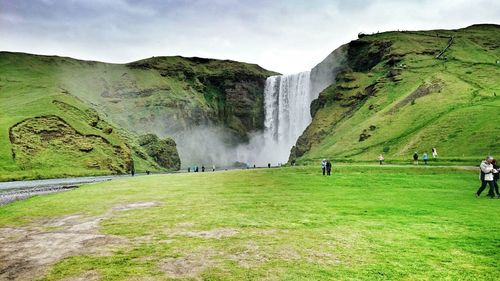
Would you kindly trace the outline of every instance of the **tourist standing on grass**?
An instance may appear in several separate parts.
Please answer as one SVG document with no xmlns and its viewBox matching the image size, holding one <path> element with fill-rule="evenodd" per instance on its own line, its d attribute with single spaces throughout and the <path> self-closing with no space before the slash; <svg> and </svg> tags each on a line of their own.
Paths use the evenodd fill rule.
<svg viewBox="0 0 500 281">
<path fill-rule="evenodd" d="M 323 159 L 321 163 L 322 175 L 325 175 L 326 173 L 326 159 Z"/>
<path fill-rule="evenodd" d="M 212 167 L 213 172 L 215 172 L 216 168 L 214 164 Z"/>
<path fill-rule="evenodd" d="M 496 159 L 493 159 L 492 164 L 495 171 L 493 173 L 493 179 L 494 191 L 496 194 L 497 198 L 499 198 L 500 200 L 500 194 L 499 190 L 498 181 L 500 177 L 500 167 L 499 167 Z"/>
<path fill-rule="evenodd" d="M 379 164 L 382 165 L 383 165 L 384 160 L 385 160 L 383 155 L 381 153 L 378 157 Z"/>
<path fill-rule="evenodd" d="M 493 181 L 494 177 L 493 172 L 496 171 L 493 166 L 492 163 L 493 157 L 489 156 L 486 159 L 481 162 L 480 167 L 480 175 L 481 185 L 477 192 L 476 193 L 476 197 L 479 197 L 482 192 L 486 187 L 486 185 L 489 185 L 489 190 L 487 196 L 491 198 L 494 198 L 494 188 Z"/>
<path fill-rule="evenodd" d="M 332 165 L 330 160 L 327 160 L 325 165 L 326 171 L 328 176 L 332 175 L 331 174 Z"/>
<path fill-rule="evenodd" d="M 202 172 L 205 172 L 205 167 L 206 166 L 202 165 Z"/>
<path fill-rule="evenodd" d="M 432 149 L 432 155 L 434 159 L 436 159 L 438 155 L 437 152 L 437 150 L 434 146 Z"/>
<path fill-rule="evenodd" d="M 427 153 L 425 151 L 422 156 L 422 160 L 423 160 L 425 165 L 427 165 L 428 157 Z"/>
<path fill-rule="evenodd" d="M 418 165 L 418 154 L 416 151 L 413 155 L 413 163 L 416 165 Z"/>
</svg>

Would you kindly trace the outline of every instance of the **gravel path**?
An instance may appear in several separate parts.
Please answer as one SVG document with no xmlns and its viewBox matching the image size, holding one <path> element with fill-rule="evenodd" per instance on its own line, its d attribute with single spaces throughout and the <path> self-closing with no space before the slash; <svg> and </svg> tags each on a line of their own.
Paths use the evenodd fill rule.
<svg viewBox="0 0 500 281">
<path fill-rule="evenodd" d="M 14 201 L 28 198 L 35 195 L 38 195 L 65 191 L 73 189 L 83 184 L 107 181 L 124 176 L 95 176 L 93 177 L 86 177 L 66 178 L 54 179 L 36 180 L 22 181 L 0 182 L 0 206 Z"/>
</svg>

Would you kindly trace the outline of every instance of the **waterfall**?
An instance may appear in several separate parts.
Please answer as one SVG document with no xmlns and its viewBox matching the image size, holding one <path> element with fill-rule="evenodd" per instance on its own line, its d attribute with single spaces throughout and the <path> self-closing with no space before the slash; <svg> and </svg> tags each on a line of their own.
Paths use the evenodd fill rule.
<svg viewBox="0 0 500 281">
<path fill-rule="evenodd" d="M 334 83 L 337 73 L 345 68 L 346 47 L 342 46 L 330 54 L 324 60 L 309 71 L 288 75 L 280 75 L 268 77 L 266 81 L 264 92 L 264 107 L 265 119 L 263 132 L 252 134 L 249 143 L 237 148 L 237 161 L 253 165 L 265 166 L 268 162 L 274 165 L 278 163 L 286 163 L 290 154 L 290 149 L 295 145 L 297 140 L 311 122 L 310 106 L 312 101 L 316 99 L 323 90 Z"/>
<path fill-rule="evenodd" d="M 272 76 L 267 79 L 264 93 L 265 125 L 264 137 L 266 142 L 265 145 L 272 147 L 271 156 L 272 154 L 274 162 L 287 162 L 290 149 L 311 121 L 310 108 L 310 104 L 315 97 L 311 96 L 310 85 L 310 72 L 306 71 L 297 74 L 277 76 Z"/>
</svg>

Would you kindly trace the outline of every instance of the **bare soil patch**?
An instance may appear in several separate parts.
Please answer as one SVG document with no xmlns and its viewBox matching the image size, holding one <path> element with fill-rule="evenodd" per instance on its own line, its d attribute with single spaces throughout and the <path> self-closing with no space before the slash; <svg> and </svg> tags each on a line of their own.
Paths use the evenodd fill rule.
<svg viewBox="0 0 500 281">
<path fill-rule="evenodd" d="M 117 210 L 121 211 L 134 209 L 143 208 L 148 208 L 160 205 L 156 202 L 139 202 L 137 203 L 133 203 L 122 205 L 118 205 L 114 207 L 113 206 L 113 210 Z"/>
<path fill-rule="evenodd" d="M 178 230 L 173 232 L 174 235 L 180 235 L 194 237 L 210 239 L 220 239 L 229 237 L 237 235 L 239 232 L 238 230 L 225 228 L 219 228 L 221 229 L 217 229 L 202 231 L 194 231 Z"/>
<path fill-rule="evenodd" d="M 167 276 L 171 278 L 193 278 L 196 280 L 201 280 L 200 273 L 204 271 L 205 269 L 215 265 L 215 262 L 212 258 L 217 254 L 214 250 L 210 249 L 200 249 L 176 258 L 169 258 L 164 260 L 160 263 L 160 267 Z"/>
<path fill-rule="evenodd" d="M 156 206 L 157 202 L 140 202 L 124 205 L 116 206 L 103 215 L 95 217 L 84 217 L 80 215 L 71 215 L 34 222 L 26 226 L 0 228 L 0 280 L 33 280 L 41 277 L 47 270 L 49 266 L 66 257 L 83 254 L 104 255 L 110 254 L 112 249 L 122 246 L 129 242 L 121 237 L 102 234 L 99 230 L 101 221 L 112 216 L 114 210 L 119 211 Z M 91 280 L 98 278 L 93 275 L 85 275 L 81 278 L 73 280 Z"/>
</svg>

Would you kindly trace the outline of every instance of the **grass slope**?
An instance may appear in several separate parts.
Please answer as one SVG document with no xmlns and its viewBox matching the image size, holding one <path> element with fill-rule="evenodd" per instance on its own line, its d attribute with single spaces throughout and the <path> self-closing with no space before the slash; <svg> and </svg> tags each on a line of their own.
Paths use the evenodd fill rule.
<svg viewBox="0 0 500 281">
<path fill-rule="evenodd" d="M 291 159 L 298 157 L 300 162 L 309 162 L 328 157 L 341 161 L 374 161 L 381 152 L 387 160 L 395 162 L 408 161 L 414 151 L 430 153 L 431 147 L 437 147 L 442 160 L 475 163 L 487 154 L 499 155 L 500 151 L 500 128 L 498 120 L 500 113 L 500 64 L 496 63 L 500 58 L 500 25 L 476 25 L 464 29 L 409 32 L 387 32 L 363 37 L 348 44 L 348 69 L 337 76 L 337 83 L 326 89 L 312 107 L 315 114 L 312 123 L 303 134 L 292 151 Z M 448 44 L 450 35 L 455 39 L 440 60 L 435 58 Z"/>
<path fill-rule="evenodd" d="M 98 231 L 122 242 L 106 254 L 99 252 L 76 253 L 56 263 L 41 280 L 58 280 L 71 277 L 92 276 L 106 280 L 168 280 L 172 277 L 188 280 L 200 278 L 207 280 L 484 280 L 495 280 L 500 273 L 498 246 L 500 239 L 500 221 L 497 214 L 499 200 L 477 199 L 472 195 L 478 185 L 476 173 L 456 168 L 419 167 L 334 166 L 332 177 L 322 177 L 318 170 L 308 167 L 151 176 L 125 179 L 85 186 L 69 192 L 37 197 L 0 207 L 0 227 L 10 227 L 11 234 L 34 222 L 47 236 L 63 234 L 61 227 L 46 227 L 43 223 L 56 221 L 64 215 L 67 221 L 76 214 L 91 218 L 115 211 L 100 221 Z M 139 202 L 156 202 L 155 207 L 118 211 L 118 206 Z M 56 242 L 45 247 L 58 247 Z M 65 246 L 73 248 L 74 242 Z"/>
<path fill-rule="evenodd" d="M 18 82 L 17 87 L 38 87 L 55 86 L 58 90 L 79 98 L 115 123 L 134 132 L 143 133 L 151 132 L 163 135 L 175 133 L 197 125 L 211 123 L 226 126 L 242 137 L 248 132 L 263 126 L 262 94 L 266 77 L 275 74 L 256 65 L 226 60 L 174 57 L 155 57 L 126 64 L 114 64 L 91 61 L 83 61 L 65 57 L 45 56 L 17 53 L 0 52 L 0 61 L 4 64 L 2 76 L 11 80 L 30 75 L 31 79 Z"/>
<path fill-rule="evenodd" d="M 127 172 L 133 159 L 137 170 L 160 170 L 153 160 L 147 157 L 139 157 L 135 151 L 142 152 L 135 142 L 135 136 L 106 121 L 94 110 L 81 101 L 62 90 L 54 77 L 54 67 L 40 60 L 33 60 L 31 56 L 19 55 L 7 60 L 3 53 L 0 62 L 0 180 L 25 179 L 107 174 Z"/>
<path fill-rule="evenodd" d="M 107 157 L 113 145 L 129 146 L 137 171 L 152 170 L 161 170 L 136 142 L 134 134 L 155 133 L 161 137 L 182 132 L 197 125 L 214 124 L 228 128 L 237 141 L 245 140 L 247 133 L 263 127 L 263 88 L 266 77 L 275 73 L 263 69 L 256 65 L 237 62 L 197 58 L 167 57 L 155 57 L 127 64 L 113 64 L 53 56 L 44 56 L 0 51 L 0 180 L 62 176 L 69 175 L 107 174 L 113 171 L 107 166 L 121 166 L 115 156 Z M 75 144 L 60 147 L 66 141 L 57 141 L 57 145 L 47 145 L 43 157 L 33 163 L 22 163 L 12 157 L 13 146 L 9 139 L 9 128 L 26 119 L 48 115 L 57 115 L 82 135 L 98 135 L 111 144 L 107 149 L 96 149 L 91 153 L 77 152 L 86 145 Z M 94 116 L 100 116 L 101 121 L 96 127 L 92 125 Z M 113 133 L 105 134 L 102 129 L 114 127 Z M 57 153 L 57 147 L 62 148 L 63 153 Z M 96 162 L 91 158 L 103 158 Z M 90 142 L 89 138 L 82 137 L 85 141 Z M 31 139 L 26 139 L 24 143 L 30 143 Z M 175 146 L 166 150 L 177 150 Z M 107 153 L 94 153 L 100 150 Z M 73 162 L 67 159 L 80 159 Z M 67 136 L 66 140 L 74 138 Z"/>
</svg>

